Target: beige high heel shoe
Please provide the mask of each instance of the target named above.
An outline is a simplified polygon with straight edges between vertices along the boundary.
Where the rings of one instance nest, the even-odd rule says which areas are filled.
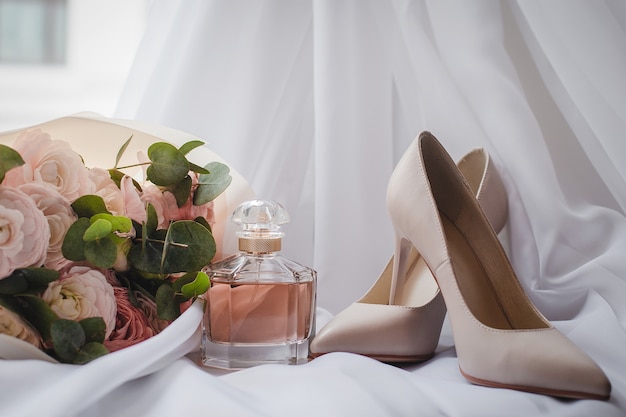
[[[382,273],[366,294],[360,299],[341,312],[322,328],[312,342],[310,348],[312,356],[338,351],[356,353],[387,362],[416,362],[431,358],[437,346],[446,311],[445,305],[435,280],[417,251],[413,251],[398,267],[405,271],[392,277],[394,257],[392,256]],[[485,149],[475,149],[463,157],[457,165],[467,178],[473,192],[484,207],[495,229],[500,231],[506,222],[508,209],[506,192],[499,175]]]
[[[419,135],[400,160],[389,182],[387,204],[396,235],[396,258],[401,266],[414,248],[419,251],[437,281],[445,300],[451,324],[461,372],[472,383],[493,387],[508,388],[562,397],[600,399],[608,399],[611,389],[610,382],[598,365],[548,322],[535,307],[522,288],[497,237],[463,177],[443,147],[431,133],[425,132]]]

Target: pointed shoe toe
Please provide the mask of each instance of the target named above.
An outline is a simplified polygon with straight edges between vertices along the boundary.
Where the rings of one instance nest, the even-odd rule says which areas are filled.
[[[398,261],[397,269],[402,267],[403,271],[394,273],[394,257],[392,256],[383,272],[364,296],[337,315],[318,332],[310,345],[311,355],[315,357],[331,352],[351,352],[371,357],[384,362],[416,362],[426,360],[432,357],[437,346],[446,311],[439,289],[429,270],[417,252],[413,250]],[[457,164],[479,202],[484,207],[489,219],[495,230],[499,231],[504,227],[508,214],[508,197],[500,176],[487,151],[481,147],[468,152]]]
[[[508,388],[561,397],[576,398],[605,399],[609,397],[611,386],[605,374],[597,364],[547,321],[529,299],[518,280],[500,243],[484,212],[479,205],[474,192],[438,140],[428,132],[422,132],[398,162],[389,183],[387,198],[387,205],[396,235],[396,257],[412,247],[419,252],[436,280],[444,298],[451,325],[461,372],[473,383],[493,387]]]
[[[472,325],[469,320],[465,322],[467,332],[472,331],[472,336],[455,338],[459,360],[459,368],[464,377],[474,384],[490,387],[504,388],[574,399],[593,399],[604,400],[609,398],[612,386],[605,374],[592,359],[555,328],[550,326],[541,329],[503,330]]]
[[[446,310],[442,295],[438,293],[429,303],[420,307],[410,307],[394,305],[355,303],[341,312],[318,333],[311,344],[310,349],[314,357],[329,352],[350,352],[370,357],[385,362],[420,362],[432,357],[437,346],[442,323]],[[417,322],[422,326],[418,331],[415,327]]]

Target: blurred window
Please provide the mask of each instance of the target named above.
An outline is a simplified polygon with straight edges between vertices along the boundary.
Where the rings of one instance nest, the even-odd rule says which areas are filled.
[[[66,60],[66,39],[67,5],[67,0],[0,0],[0,64],[33,64],[37,65],[54,64],[64,64]]]

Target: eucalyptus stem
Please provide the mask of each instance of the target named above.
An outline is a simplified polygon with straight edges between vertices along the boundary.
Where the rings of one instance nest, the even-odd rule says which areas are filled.
[[[144,163],[139,163],[123,166],[114,168],[120,170],[125,169],[142,166],[147,165],[149,165],[153,162],[142,162]]]

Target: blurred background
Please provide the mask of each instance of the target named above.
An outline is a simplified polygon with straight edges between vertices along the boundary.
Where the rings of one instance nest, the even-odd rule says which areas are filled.
[[[93,111],[109,117],[113,115],[143,32],[150,0],[0,0],[0,132],[26,127],[52,119],[83,111]]]

